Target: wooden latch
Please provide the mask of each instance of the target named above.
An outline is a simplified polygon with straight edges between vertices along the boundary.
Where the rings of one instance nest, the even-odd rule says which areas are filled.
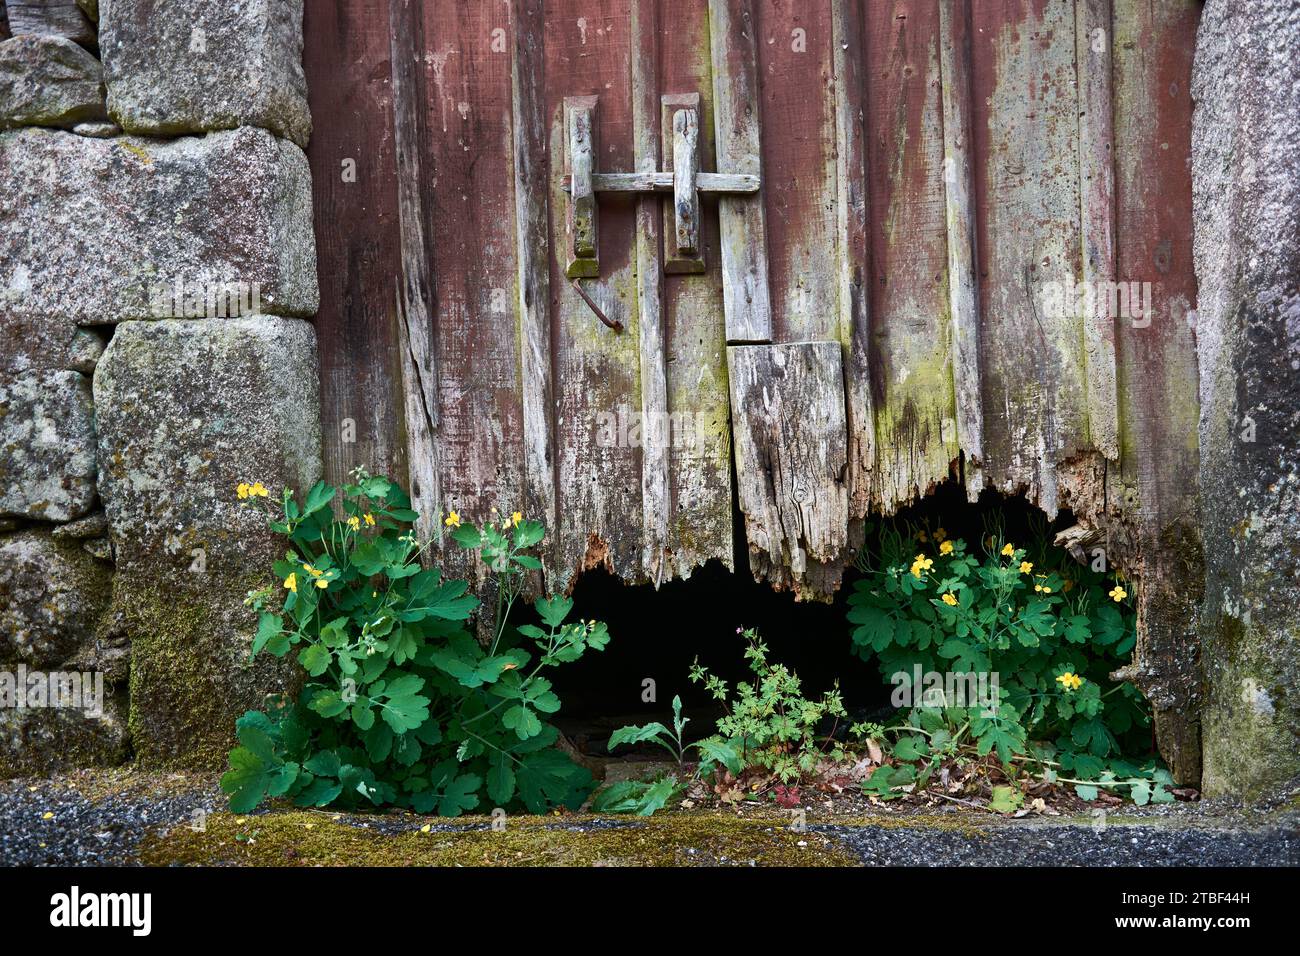
[[[566,275],[572,279],[599,276],[596,194],[608,192],[629,193],[672,193],[672,228],[666,231],[665,271],[671,273],[703,272],[704,268],[700,238],[700,194],[735,195],[756,194],[760,187],[760,176],[750,174],[701,172],[699,142],[699,93],[666,95],[662,97],[662,115],[666,153],[671,128],[671,169],[655,173],[596,172],[596,122],[597,96],[566,97],[564,104],[566,154],[563,187],[568,194]]]

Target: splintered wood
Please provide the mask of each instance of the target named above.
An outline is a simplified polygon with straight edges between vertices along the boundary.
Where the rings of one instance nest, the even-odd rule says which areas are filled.
[[[838,343],[820,342],[765,346],[735,346],[728,348],[738,498],[745,516],[752,571],[778,586],[792,588],[799,597],[823,597],[835,591],[848,558],[848,495],[845,481],[847,452],[841,353]]]

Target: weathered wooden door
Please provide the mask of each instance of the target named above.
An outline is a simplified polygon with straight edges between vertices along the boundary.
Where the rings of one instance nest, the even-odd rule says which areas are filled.
[[[1198,4],[1189,0],[565,0],[342,0],[307,7],[306,54],[316,132],[311,142],[322,289],[319,329],[328,474],[362,464],[409,477],[430,534],[450,509],[479,521],[518,509],[548,521],[548,587],[565,588],[583,568],[601,565],[626,580],[660,582],[714,558],[731,565],[735,502],[754,574],[810,597],[834,592],[866,512],[891,512],[947,479],[1027,497],[1052,517],[1065,507],[1141,582],[1137,682],[1152,695],[1164,751],[1185,779],[1198,750],[1187,704],[1194,696],[1196,409],[1188,92]],[[678,141],[706,174],[759,177],[758,193],[701,193],[696,245],[675,212],[694,192],[605,191],[613,184],[679,187]],[[1071,302],[1076,283],[1113,288],[1146,283],[1155,307],[1130,317]]]
[[[946,479],[1026,496],[1052,517],[1065,507],[1141,581],[1137,682],[1152,694],[1162,746],[1182,779],[1194,777],[1197,727],[1186,715],[1197,685],[1187,562],[1195,562],[1196,405],[1190,177],[1191,55],[1199,10],[1195,0],[820,0],[342,0],[307,6],[307,66],[316,126],[311,145],[321,283],[320,342],[327,473],[336,479],[357,463],[409,477],[429,534],[448,509],[478,520],[520,509],[550,525],[546,587],[565,588],[584,567],[604,566],[627,581],[663,581],[713,558],[732,564],[732,502],[742,509],[751,571],[779,586],[818,598],[834,592],[866,511],[891,512]],[[598,190],[599,176],[634,172],[657,188],[693,128],[701,186],[710,172],[760,177],[758,194],[702,194],[697,244],[677,238],[676,195]],[[1091,307],[1049,308],[1053,289],[1120,282],[1150,284],[1155,310],[1123,320]],[[589,108],[571,140],[573,107]],[[676,114],[698,104],[693,125]]]
[[[553,522],[561,582],[578,567],[603,562],[629,580],[661,580],[711,557],[731,560],[727,343],[840,342],[843,385],[842,502],[827,503],[832,523],[850,524],[872,506],[889,511],[949,476],[965,453],[967,486],[1025,490],[1050,514],[1079,495],[1089,461],[1117,461],[1125,397],[1117,392],[1116,342],[1126,331],[1094,315],[1045,315],[1043,288],[1061,280],[1153,277],[1184,315],[1191,301],[1186,155],[1187,75],[1196,4],[1148,5],[1120,0],[921,0],[797,4],[788,0],[351,1],[308,11],[308,57],[319,130],[313,143],[326,301],[320,324],[332,423],[356,423],[355,445],[329,435],[333,472],[352,460],[410,470],[426,509],[466,512],[520,506]],[[594,178],[673,171],[674,115],[693,106],[700,173],[744,173],[762,181],[757,195],[702,193],[698,256],[678,256],[671,193],[595,192],[593,253],[575,256],[571,200],[567,104],[586,110]],[[770,557],[788,562],[802,546],[831,562],[845,534],[815,541],[822,516],[785,508],[819,493],[824,476],[800,474],[771,492],[767,519],[743,502],[757,531],[787,540]]]

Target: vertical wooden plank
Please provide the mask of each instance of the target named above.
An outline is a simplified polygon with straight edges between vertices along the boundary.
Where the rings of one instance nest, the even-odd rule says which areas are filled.
[[[964,479],[969,499],[975,501],[983,487],[983,422],[978,345],[979,321],[975,267],[976,226],[971,163],[970,0],[940,0],[940,48],[944,150],[944,176],[948,262],[948,284],[957,440],[964,455]]]
[[[670,477],[672,508],[669,527],[671,572],[682,578],[709,559],[733,568],[733,503],[723,287],[719,252],[720,244],[717,202],[704,198],[701,231],[702,254],[696,274],[666,276],[663,286],[667,353],[667,379],[670,414]],[[661,100],[679,97],[699,103],[701,171],[715,171],[713,91],[708,10],[706,4],[675,2],[672,9],[672,28],[659,34]]]
[[[1194,784],[1200,777],[1200,731],[1196,709],[1199,686],[1195,621],[1201,599],[1202,549],[1198,528],[1198,371],[1193,309],[1197,289],[1192,257],[1192,203],[1190,167],[1191,64],[1200,5],[1193,0],[1153,4],[1130,0],[1114,0],[1113,35],[1117,273],[1123,282],[1151,283],[1153,314],[1149,320],[1116,322],[1121,464],[1110,493],[1113,500],[1135,502],[1139,552],[1138,633],[1133,680],[1153,702],[1156,739],[1177,780]]]
[[[1089,435],[1092,445],[1113,462],[1119,459],[1115,350],[1115,317],[1111,311],[1111,290],[1115,281],[1115,222],[1112,97],[1111,0],[1075,0],[1076,26],[1076,58],[1079,77],[1079,152],[1083,281],[1092,294],[1085,298],[1083,317]]]
[[[739,501],[744,517],[752,570],[757,580],[768,580],[776,589],[793,589],[797,597],[828,600],[839,585],[843,570],[851,555],[848,537],[848,490],[844,482],[847,454],[841,350],[838,341],[773,345],[729,346],[728,364],[733,396],[732,416]]]
[[[695,124],[696,146],[699,151],[703,138],[699,124],[701,97],[698,92],[664,94],[661,98],[660,129],[663,158],[660,169],[675,172],[676,154],[675,124],[678,112],[685,110],[694,110],[697,118]],[[689,254],[684,254],[675,241],[665,244],[664,271],[669,274],[698,274],[705,272],[706,264],[698,248]],[[664,235],[675,236],[678,221],[676,212],[678,185],[675,174],[674,183],[674,203],[664,205]],[[698,246],[701,223],[700,197],[696,192],[694,212],[696,225],[696,241]],[[697,150],[696,161],[700,161],[700,154]]]
[[[389,0],[391,70],[400,247],[400,268],[396,292],[397,328],[402,374],[402,393],[405,418],[408,483],[413,505],[420,515],[415,529],[422,540],[441,537],[441,496],[439,454],[439,400],[437,358],[433,333],[433,283],[424,161],[428,146],[425,124],[426,91],[423,82],[424,31],[420,6],[412,0]]]
[[[356,465],[401,479],[407,477],[401,360],[395,306],[397,283],[394,264],[400,260],[390,63],[391,58],[388,0],[356,0],[347,4],[306,6],[304,63],[312,112],[315,117],[350,117],[349,122],[318,122],[307,151],[312,171],[313,209],[321,303],[315,321],[320,366],[324,469],[325,480],[339,484]]]
[[[717,172],[760,175],[762,171],[756,32],[751,0],[709,0]],[[772,340],[772,319],[769,292],[768,252],[763,201],[754,197],[723,197],[719,199],[722,269],[728,342],[768,342]]]
[[[512,0],[510,7],[514,42],[511,69],[511,116],[516,238],[517,287],[523,427],[526,515],[543,521],[549,533],[541,548],[544,579],[549,582],[556,572],[555,530],[557,526],[556,508],[553,359],[550,314],[550,253],[547,187],[543,0]]]
[[[621,334],[603,325],[553,264],[551,280],[555,361],[559,570],[556,585],[567,588],[576,572],[600,566],[629,581],[643,581],[643,515],[641,506],[640,387],[640,325],[636,300],[635,251],[635,199],[608,194],[602,196],[599,205],[600,278],[583,280],[585,290],[608,317],[625,325]],[[596,95],[600,98],[597,170],[631,170],[634,159],[629,59],[632,54],[629,0],[556,0],[545,5],[546,87],[551,128],[553,243],[562,248],[564,194],[560,185],[564,152],[562,102],[565,96]]]
[[[837,241],[836,128],[832,82],[832,5],[802,3],[797,0],[755,0],[760,104],[756,106],[763,124],[761,142],[768,267],[774,341],[793,342],[831,339],[839,337],[838,276],[834,264]]]
[[[662,287],[662,201],[653,194],[636,199],[636,284],[639,336],[641,412],[641,498],[643,527],[642,572],[657,588],[666,574],[668,529],[671,510],[669,475],[669,413]],[[640,0],[630,10],[632,123],[635,172],[654,172],[659,169],[660,111],[658,69],[659,0]]]
[[[871,372],[876,424],[877,501],[886,514],[925,494],[949,476],[958,451],[955,423],[947,272],[948,254],[943,163],[944,140],[941,101],[940,28],[937,5],[897,1],[866,5],[866,59],[871,93],[867,101],[869,197],[873,216],[869,226],[873,270],[871,286]]]
[[[431,196],[433,265],[437,311],[434,345],[438,360],[440,482],[444,508],[476,522],[501,521],[525,504],[524,424],[517,288],[519,270],[514,195],[512,55],[508,40],[509,12],[504,4],[465,5],[451,0],[426,0],[418,5],[423,15],[427,142],[425,188]],[[438,559],[445,568],[476,583],[490,581],[488,569],[448,542]]]
[[[976,200],[980,211],[977,248],[980,276],[980,347],[983,396],[986,481],[1007,494],[1024,490],[1030,500],[1053,518],[1071,491],[1060,485],[1094,466],[1089,439],[1082,320],[1072,309],[1050,309],[1053,290],[1062,290],[1080,274],[1078,155],[1078,105],[1073,5],[1035,0],[999,0],[972,5],[972,89]]]
[[[863,518],[871,507],[876,454],[874,412],[870,376],[870,310],[869,215],[867,165],[865,38],[861,2],[852,0],[832,4],[832,48],[835,85],[837,213],[839,336],[844,352],[849,500],[851,520]]]

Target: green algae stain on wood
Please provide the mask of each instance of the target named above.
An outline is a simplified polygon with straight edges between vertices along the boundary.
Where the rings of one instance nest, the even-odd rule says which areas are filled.
[[[981,343],[987,476],[996,487],[1010,494],[1022,489],[1051,517],[1060,508],[1058,465],[1089,449],[1082,319],[1070,310],[1054,313],[1044,305],[1052,288],[1081,279],[1078,168],[1078,108],[1073,5],[1053,2],[1034,9],[977,4],[972,8],[975,42],[972,83],[975,106],[976,192],[983,215],[979,232]]]
[[[875,410],[876,457],[875,504],[887,513],[923,495],[950,475],[950,463],[958,456],[949,313],[946,220],[943,175],[943,120],[940,93],[939,21],[937,9],[910,9],[905,17],[890,3],[869,8],[867,21],[868,109],[872,260],[871,305],[871,369]]]

